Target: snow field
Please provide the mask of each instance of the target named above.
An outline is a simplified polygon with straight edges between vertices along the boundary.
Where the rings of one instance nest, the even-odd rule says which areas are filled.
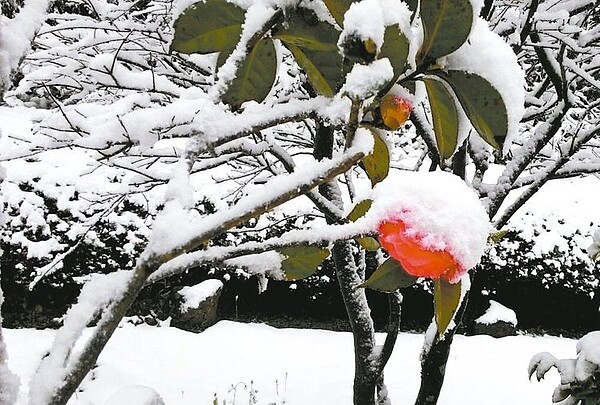
[[[168,327],[135,326],[128,324],[118,329],[99,359],[98,366],[86,379],[68,405],[102,405],[117,391],[126,385],[139,384],[151,387],[161,395],[167,405],[185,405],[212,404],[216,392],[220,401],[233,401],[233,391],[227,392],[232,384],[237,384],[236,404],[247,404],[251,381],[260,405],[351,404],[354,362],[351,333],[319,330],[277,329],[261,324],[247,324],[222,321],[200,334],[195,334]],[[455,338],[448,365],[446,381],[439,401],[439,405],[499,405],[512,404],[547,405],[559,380],[558,374],[553,370],[542,382],[528,381],[527,367],[532,355],[546,350],[559,358],[575,357],[576,340],[547,336],[541,337],[519,336],[496,339],[486,336],[459,336]],[[394,404],[412,404],[419,387],[419,355],[423,339],[423,334],[401,333],[386,371],[386,380]],[[26,386],[40,358],[51,345],[54,330],[5,330],[11,369],[21,377],[22,387]],[[25,405],[26,392],[21,391],[17,405]]]

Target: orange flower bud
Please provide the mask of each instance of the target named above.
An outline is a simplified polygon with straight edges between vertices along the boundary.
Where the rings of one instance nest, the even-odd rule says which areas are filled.
[[[407,120],[412,112],[413,106],[407,99],[394,95],[388,94],[381,99],[380,108],[380,112],[384,123],[387,128],[394,131],[400,128]]]
[[[407,273],[419,277],[426,277],[436,279],[442,277],[452,282],[457,279],[466,272],[449,252],[445,250],[431,250],[424,247],[420,237],[407,232],[405,223],[399,219],[392,219],[381,222],[378,227],[379,242],[389,255],[400,263]]]

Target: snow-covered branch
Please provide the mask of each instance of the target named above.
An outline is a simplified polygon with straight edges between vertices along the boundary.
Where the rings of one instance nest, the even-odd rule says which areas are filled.
[[[512,204],[503,211],[501,216],[493,223],[498,229],[504,226],[515,212],[549,180],[555,175],[560,168],[564,166],[579,149],[587,142],[594,137],[600,134],[600,129],[599,127],[582,131],[574,136],[574,139],[563,142],[559,147],[561,154],[559,158],[554,163],[550,165],[537,176],[537,180],[532,183]]]
[[[14,18],[8,18],[0,15],[0,97],[4,94],[5,90],[10,87],[11,76],[18,67],[21,61],[29,50],[34,37],[46,19],[47,10],[52,0],[27,0],[24,5],[15,16]]]
[[[493,190],[489,192],[488,196],[485,201],[486,207],[490,218],[494,217],[504,200],[508,195],[511,190],[514,183],[540,151],[556,134],[560,130],[564,116],[566,115],[569,109],[568,105],[563,99],[555,108],[552,114],[544,124],[540,125],[530,139],[514,153],[513,157],[508,163]]]
[[[68,347],[69,351],[58,354],[59,358],[72,358],[74,362],[64,366],[64,361],[47,361],[51,370],[59,365],[66,368],[60,370],[61,379],[41,388],[39,393],[34,393],[34,398],[41,398],[39,403],[56,405],[65,403],[92,366],[129,307],[145,284],[149,276],[160,268],[165,262],[184,253],[196,250],[216,236],[249,219],[260,215],[289,200],[294,198],[344,172],[367,154],[372,147],[372,143],[362,140],[339,157],[319,163],[314,167],[296,171],[292,174],[274,179],[265,188],[269,193],[263,191],[247,198],[228,210],[201,218],[190,224],[187,216],[182,217],[185,222],[183,228],[171,225],[164,228],[158,224],[151,237],[149,244],[133,271],[127,273],[128,281],[123,283],[108,296],[103,291],[101,307],[105,308],[92,337],[87,341],[83,349],[75,357],[71,357],[70,349],[74,346],[80,332],[71,334],[70,330],[81,330],[89,321],[90,311],[85,309],[91,307],[97,309],[98,305],[91,304],[87,301],[98,301],[97,294],[84,300],[81,305],[86,316],[77,317],[70,326],[65,325],[66,331],[59,335],[66,337],[59,347]],[[36,377],[44,381],[47,370],[44,365]],[[173,238],[173,229],[177,229],[181,232]]]

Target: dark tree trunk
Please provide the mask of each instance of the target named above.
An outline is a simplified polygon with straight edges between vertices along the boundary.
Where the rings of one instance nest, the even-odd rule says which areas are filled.
[[[354,261],[351,242],[341,242],[334,245],[332,252],[339,284],[351,326],[354,340],[355,366],[354,386],[353,391],[354,405],[375,405],[375,392],[379,374],[377,367],[374,363],[372,356],[375,345],[374,328],[364,289],[354,288],[360,281]]]
[[[360,274],[365,272],[357,267],[354,256],[352,242],[345,241],[334,244],[332,253],[339,285],[347,312],[354,340],[355,366],[355,372],[353,390],[353,405],[375,405],[375,395],[377,382],[381,373],[376,364],[373,354],[375,346],[375,332],[364,289],[358,289],[354,287],[363,281]],[[317,120],[315,138],[314,157],[319,160],[332,157],[334,129],[333,128]],[[320,186],[318,191],[326,198],[342,209],[342,202],[338,185],[334,181]],[[335,222],[332,218],[327,218],[329,223]]]
[[[421,386],[416,400],[415,405],[436,405],[440,395],[445,376],[446,365],[453,339],[453,332],[451,336],[446,336],[444,340],[434,344],[426,356],[424,356],[421,362]]]
[[[456,326],[446,332],[443,340],[439,339],[437,332],[433,343],[428,352],[422,354],[421,367],[421,386],[416,400],[414,405],[436,405],[440,395],[445,376],[446,367],[451,347],[456,330],[461,323],[469,300],[469,292],[468,290],[455,316],[454,321]]]

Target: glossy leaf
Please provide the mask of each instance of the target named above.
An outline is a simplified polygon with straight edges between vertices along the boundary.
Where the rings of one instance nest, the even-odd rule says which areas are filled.
[[[443,278],[434,280],[434,296],[435,318],[438,332],[441,337],[445,333],[460,304],[461,296],[461,281],[453,284]]]
[[[314,12],[303,9],[297,9],[286,21],[285,25],[276,29],[273,36],[281,41],[290,51],[298,64],[306,73],[311,84],[318,94],[330,97],[343,85],[343,59],[338,50],[337,43],[339,34],[333,26],[318,19]]]
[[[204,54],[233,49],[239,40],[241,33],[245,14],[244,10],[228,2],[221,0],[208,0],[204,2],[199,2],[186,9],[176,21],[174,25],[174,38],[171,44],[170,50],[189,54],[194,53]]]
[[[367,281],[366,281],[358,286],[384,292],[393,292],[401,288],[404,288],[412,285],[417,279],[417,277],[408,274],[396,260],[389,258],[377,268]]]
[[[393,25],[386,28],[384,38],[384,42],[380,52],[379,58],[387,57],[389,59],[394,71],[394,82],[398,79],[400,75],[406,71],[409,51],[409,42],[406,36],[403,34],[398,25]]]
[[[354,222],[365,215],[371,207],[373,202],[371,199],[365,199],[356,204],[349,214],[348,213],[347,218],[350,222]]]
[[[334,18],[340,27],[343,27],[344,14],[349,8],[353,0],[323,0],[328,9],[330,13]]]
[[[451,157],[456,148],[457,144],[459,125],[459,118],[456,103],[450,92],[443,83],[438,80],[432,79],[424,79],[432,116],[435,136],[438,149],[440,156],[444,159]]]
[[[275,48],[271,39],[263,39],[257,43],[244,60],[238,69],[236,77],[231,83],[223,97],[223,101],[231,105],[234,109],[238,108],[243,102],[251,100],[261,101],[266,97],[270,90],[275,79],[277,67],[277,60]]]
[[[500,93],[485,79],[477,75],[457,70],[451,70],[444,73],[436,73],[448,83],[456,95],[469,120],[477,132],[488,144],[497,149],[501,149],[507,134],[508,128],[508,117],[506,107]]]
[[[285,276],[285,279],[289,281],[293,281],[305,278],[315,273],[318,267],[330,254],[329,250],[320,248],[315,246],[307,246],[300,245],[281,248],[278,252],[285,257],[281,264],[281,268]]]
[[[374,145],[372,153],[369,155],[364,157],[360,164],[360,165],[365,171],[371,181],[372,187],[387,177],[390,166],[390,156],[388,147],[385,141],[381,137],[376,130],[369,128],[369,129],[373,136],[374,140]]]
[[[424,32],[424,41],[420,51],[420,59],[435,59],[450,54],[459,48],[467,39],[471,30],[473,21],[473,8],[470,0],[427,0],[421,2],[420,11]]]

